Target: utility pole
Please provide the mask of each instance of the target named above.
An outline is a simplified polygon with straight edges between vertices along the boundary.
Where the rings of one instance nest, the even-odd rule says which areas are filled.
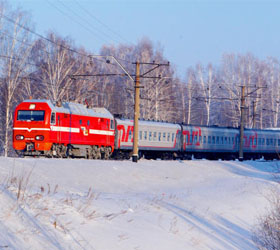
[[[245,102],[245,86],[241,86],[241,112],[240,125],[240,129],[239,146],[239,160],[242,161],[243,161],[243,145],[244,129],[244,118]]]
[[[138,160],[138,145],[139,129],[138,125],[140,106],[140,64],[139,62],[135,62],[136,66],[135,85],[135,95],[134,114],[134,121],[133,140],[133,149],[132,160],[133,162],[137,162]]]
[[[94,77],[105,76],[126,76],[130,78],[135,84],[134,89],[135,87],[135,93],[134,116],[134,120],[133,127],[134,125],[133,134],[133,142],[132,161],[137,163],[138,159],[138,145],[139,129],[138,122],[140,114],[140,88],[142,88],[140,85],[140,78],[158,79],[162,79],[162,77],[160,76],[146,76],[150,73],[156,69],[162,66],[169,66],[169,62],[165,64],[153,62],[152,63],[142,62],[138,62],[132,63],[136,65],[136,74],[134,75],[130,74],[114,56],[91,55],[90,54],[90,59],[97,58],[106,58],[106,63],[110,64],[112,62],[109,60],[114,60],[124,72],[126,74],[83,74],[67,75],[73,79],[77,77],[86,77],[90,76]],[[153,67],[140,75],[140,65],[148,65],[153,66]],[[132,78],[132,76],[135,76],[135,79]]]
[[[257,127],[256,126],[256,103],[258,102],[254,101],[253,102],[253,128]]]
[[[245,98],[247,98],[251,97],[252,94],[256,92],[260,89],[267,88],[267,86],[260,87],[254,86],[253,86],[255,89],[245,95],[245,85],[241,86],[241,112],[240,125],[239,150],[239,160],[242,161],[243,161],[243,146],[244,132],[245,114]],[[255,115],[256,109],[256,102],[254,102],[253,113],[254,111],[253,118],[253,127],[255,127],[255,119],[256,113]],[[257,96],[253,98],[261,98]],[[246,87],[251,87],[249,86],[248,86]]]

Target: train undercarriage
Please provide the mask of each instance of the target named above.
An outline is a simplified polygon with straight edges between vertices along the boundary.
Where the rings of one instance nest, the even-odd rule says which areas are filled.
[[[74,145],[70,144],[66,145],[62,144],[53,144],[51,150],[41,151],[35,150],[34,148],[34,144],[29,142],[26,146],[25,150],[16,150],[16,152],[19,156],[23,157],[27,156],[40,157],[40,156],[50,158],[75,158],[98,159],[104,159],[106,160],[110,158],[112,154],[112,148],[110,147],[91,145]]]
[[[132,150],[116,150],[112,153],[112,148],[110,147],[91,145],[74,145],[70,144],[66,145],[62,144],[53,144],[51,150],[43,151],[39,151],[34,149],[34,144],[29,142],[26,146],[25,150],[16,150],[17,154],[22,157],[28,156],[37,157],[60,158],[75,158],[98,159],[106,159],[127,160],[131,158],[132,154]],[[185,152],[163,151],[159,151],[139,150],[139,158],[149,159],[174,160],[178,159],[183,160],[199,159],[218,160],[233,160],[238,159],[238,153],[234,152]],[[278,152],[273,153],[244,153],[244,157],[243,160],[251,160],[262,159],[269,160],[280,159]]]

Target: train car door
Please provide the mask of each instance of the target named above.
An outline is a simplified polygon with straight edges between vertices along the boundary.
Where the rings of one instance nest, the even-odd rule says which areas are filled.
[[[106,145],[109,145],[110,143],[110,138],[109,133],[106,133]],[[107,120],[106,123],[106,130],[109,131],[110,127],[110,120]]]
[[[61,143],[61,118],[59,114],[57,117],[57,124],[58,128],[57,133],[57,143]]]

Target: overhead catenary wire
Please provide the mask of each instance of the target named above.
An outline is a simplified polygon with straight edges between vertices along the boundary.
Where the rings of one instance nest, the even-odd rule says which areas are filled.
[[[21,60],[25,60],[22,58],[17,58],[4,55],[0,55],[0,58],[4,58],[12,60],[16,60],[18,61]],[[36,64],[30,63],[29,62],[25,62],[25,64],[31,65],[34,66],[38,66]]]
[[[1,34],[11,39],[13,39],[20,43],[30,47],[34,46],[34,44],[31,44],[22,40],[18,39],[13,36],[12,36],[5,32],[0,31],[0,35]],[[51,54],[52,53],[42,48],[38,49],[40,50],[47,53],[47,54]]]
[[[46,41],[59,47],[67,50],[73,53],[75,53],[84,57],[89,58],[89,60],[93,60],[98,61],[105,64],[107,64],[109,63],[104,60],[101,60],[90,55],[79,52],[71,48],[65,46],[61,44],[59,44],[52,40],[28,28],[23,25],[18,23],[14,20],[13,19],[8,17],[9,16],[2,15],[1,17],[10,22],[16,24],[23,29],[37,36]],[[119,67],[118,65],[111,62],[110,61],[110,65],[114,66],[115,67]],[[21,58],[13,58],[9,57],[10,59],[14,60],[18,60]],[[27,64],[35,66],[38,66],[35,64],[31,63],[27,63]],[[24,43],[26,42],[24,42],[18,39],[17,39],[19,42]],[[43,50],[49,54],[52,54],[50,53],[45,50]],[[104,57],[102,56],[99,58]],[[10,34],[9,37],[11,37]],[[5,56],[6,58],[8,57],[6,56]],[[44,49],[39,49],[42,50]],[[105,57],[106,59],[106,56],[104,56]],[[4,57],[3,55],[2,57]]]
[[[82,20],[84,20],[88,26],[92,27],[92,29],[84,25],[84,24],[79,21],[74,20],[72,16],[63,11],[51,2],[48,0],[47,1],[48,3],[58,11],[69,18],[70,20],[75,22],[92,34],[93,32],[96,33],[94,29],[97,29],[97,30],[105,36],[113,40],[118,43],[121,41],[118,41],[108,35],[103,31],[100,31],[100,30],[95,27],[93,27],[91,23],[83,17],[78,14],[74,11],[67,5],[60,0],[58,0],[59,3],[64,6],[67,10],[71,12],[77,17]],[[132,61],[128,61],[128,60],[115,57],[117,60],[122,61],[128,63],[132,63]],[[100,21],[96,18],[95,19],[104,26],[111,30],[114,33],[116,33],[105,24]],[[103,39],[105,42],[107,42],[107,40]],[[122,39],[124,40],[123,37]],[[128,40],[127,42],[129,43]],[[79,6],[81,6],[80,4]],[[112,65],[114,65],[113,63]],[[116,64],[115,66],[117,66]]]
[[[91,34],[94,33],[98,35],[99,36],[98,32],[103,35],[103,36],[108,38],[118,43],[120,42],[118,41],[107,34],[103,31],[99,29],[98,28],[93,26],[91,22],[87,20],[84,16],[82,16],[72,9],[69,5],[70,4],[66,5],[63,1],[60,0],[55,1],[58,3],[59,3],[70,12],[79,19],[79,22],[76,22],[84,28],[86,28]],[[72,15],[71,20],[75,22],[76,20],[73,19],[73,17]],[[80,21],[83,21],[88,26],[86,26],[81,22]],[[48,0],[49,4],[51,2]],[[104,39],[102,39],[106,41],[108,40]],[[56,6],[57,8],[57,5]]]
[[[107,29],[108,30],[117,36],[122,40],[128,43],[132,43],[130,42],[119,34],[119,33],[115,31],[107,25],[104,23],[94,15],[85,8],[76,0],[73,1],[86,13],[92,18]]]
[[[1,19],[1,17],[10,22],[16,24],[23,29],[39,37],[44,40],[49,42],[59,47],[67,50],[74,53],[78,54],[82,56],[90,58],[88,57],[90,56],[89,54],[85,54],[78,51],[69,47],[64,46],[63,44],[59,44],[52,40],[38,33],[23,25],[16,22],[16,21],[9,17],[3,14],[0,17]],[[107,63],[105,61],[92,57],[91,58],[97,61],[99,61],[103,63]]]
[[[105,42],[103,41],[107,42],[107,40],[99,36],[99,34],[97,33],[87,26],[86,26],[81,22],[77,20],[72,16],[74,15],[71,15],[64,11],[60,8],[55,5],[55,4],[48,0],[46,0],[48,4],[54,8],[63,15],[67,17],[72,22],[74,22],[81,26],[81,27],[87,31],[91,34],[95,33],[95,38],[97,38],[99,40]],[[75,17],[76,16],[78,15],[74,13]],[[66,8],[68,8],[67,5]],[[65,6],[64,3],[63,5]]]

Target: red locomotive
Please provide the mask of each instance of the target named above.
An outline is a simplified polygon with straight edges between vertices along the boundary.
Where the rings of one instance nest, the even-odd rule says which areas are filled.
[[[18,105],[15,111],[14,118],[13,133],[13,146],[17,153],[23,155],[42,155],[52,157],[66,157],[70,156],[92,158],[99,159],[103,158],[108,160],[114,149],[115,126],[113,117],[109,111],[104,108],[94,108],[88,109],[85,105],[74,103],[57,103],[55,106],[50,100],[27,100]]]

